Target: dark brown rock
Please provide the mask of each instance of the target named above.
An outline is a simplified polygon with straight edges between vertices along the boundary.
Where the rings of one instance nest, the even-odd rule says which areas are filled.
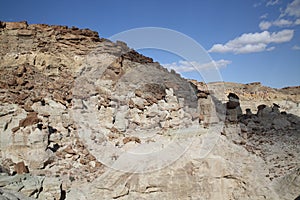
[[[125,144],[129,142],[141,143],[141,141],[138,137],[132,136],[130,137],[126,137],[123,139],[123,143]]]
[[[197,96],[199,98],[206,98],[204,99],[208,98],[209,92],[207,91],[198,91]]]
[[[27,166],[26,167],[24,161],[20,161],[22,162],[18,162],[14,167],[14,169],[17,174],[20,174],[29,173],[29,170]]]
[[[247,108],[246,111],[246,116],[251,116],[252,114],[252,113],[251,109]]]
[[[263,105],[260,105],[257,107],[258,111],[262,110],[267,107],[265,106],[267,105],[261,104]]]
[[[273,102],[273,107],[281,108],[280,107],[278,104],[274,103]]]
[[[6,24],[5,22],[0,21],[0,27],[1,29],[5,28]]]
[[[75,155],[76,153],[71,146],[67,146],[63,151],[69,154],[71,154]]]
[[[15,127],[10,130],[14,133],[20,129],[20,127]]]
[[[234,109],[238,107],[239,105],[240,107],[240,103],[236,101],[230,101],[226,103],[226,108],[229,109]]]
[[[236,94],[232,93],[228,93],[230,94],[227,96],[229,100],[226,105],[226,108],[229,109],[235,109],[240,106],[239,99],[239,98]]]
[[[227,96],[230,100],[231,98],[234,99],[239,100],[239,97],[234,93],[229,93],[229,95]]]
[[[30,125],[36,124],[41,121],[38,117],[38,114],[35,112],[31,112],[29,113],[28,113],[26,118],[22,120],[19,121],[19,127],[26,127]]]
[[[122,55],[123,58],[129,60],[133,62],[136,62],[144,64],[149,63],[153,63],[153,59],[145,56],[133,50],[130,51]]]
[[[148,83],[135,90],[135,95],[144,99],[147,101],[147,106],[151,105],[158,102],[158,100],[165,98],[166,94],[166,88],[164,85],[155,83]],[[144,109],[144,107],[138,106],[138,109]]]

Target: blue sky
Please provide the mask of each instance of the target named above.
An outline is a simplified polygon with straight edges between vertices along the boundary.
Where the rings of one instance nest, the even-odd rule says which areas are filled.
[[[74,0],[48,1],[34,0],[20,1],[12,0],[8,1],[0,0],[0,21],[21,21],[25,20],[29,23],[36,23],[57,24],[70,26],[76,26],[80,28],[89,28],[98,32],[101,37],[109,38],[113,35],[133,28],[148,27],[162,27],[178,31],[194,39],[206,49],[219,68],[223,81],[247,83],[259,81],[265,85],[278,88],[287,86],[300,85],[300,0],[187,0],[183,1],[175,0],[128,0],[84,1]],[[186,77],[197,78],[194,71],[185,72],[187,65],[180,57],[167,52],[155,50],[142,50],[141,52],[167,66],[175,68]]]

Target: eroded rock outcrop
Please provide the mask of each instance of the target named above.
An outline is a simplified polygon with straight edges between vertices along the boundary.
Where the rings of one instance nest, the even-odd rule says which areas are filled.
[[[69,28],[65,26],[29,25],[25,22],[1,22],[0,37],[1,41],[0,74],[1,129],[0,138],[1,162],[6,165],[2,169],[10,175],[17,173],[44,174],[48,176],[61,176],[60,183],[64,182],[63,187],[67,190],[74,182],[83,181],[91,181],[104,172],[104,166],[90,153],[89,144],[82,140],[77,131],[85,120],[80,121],[85,109],[97,113],[100,127],[89,127],[93,130],[102,130],[110,141],[121,147],[132,141],[144,144],[148,139],[144,139],[137,133],[141,130],[148,132],[153,129],[163,135],[163,130],[174,129],[200,123],[197,119],[198,101],[194,88],[177,74],[171,74],[151,59],[139,54],[121,42],[114,43],[105,39],[99,38],[97,33],[87,29]],[[96,136],[93,141],[100,139]]]
[[[275,101],[273,109],[268,106],[261,106],[258,113],[254,114],[248,110],[246,114],[242,115],[244,95],[193,81],[187,81],[175,73],[171,73],[150,58],[144,56],[131,49],[123,42],[113,42],[99,37],[97,33],[91,30],[39,24],[29,25],[25,22],[0,22],[0,197],[20,199],[96,199],[100,196],[105,199],[279,199],[296,198],[298,190],[294,186],[288,196],[289,189],[279,190],[289,180],[295,180],[292,184],[297,186],[298,182],[292,177],[297,174],[298,146],[299,119],[293,115],[280,111],[286,107]],[[255,88],[262,88],[258,83],[244,87]],[[223,97],[231,92],[229,102]],[[283,158],[282,150],[281,145],[288,156]]]
[[[295,115],[300,116],[300,101],[299,86],[290,87],[286,87],[281,89],[277,89],[264,86],[259,82],[250,83],[246,84],[225,82],[220,83],[209,83],[208,87],[215,91],[218,88],[223,87],[224,94],[217,97],[220,100],[227,100],[223,98],[230,93],[235,93],[239,97],[240,101],[240,105],[243,112],[249,107],[253,112],[257,113],[257,107],[262,104],[268,105],[270,106],[274,103],[280,106],[282,110]]]

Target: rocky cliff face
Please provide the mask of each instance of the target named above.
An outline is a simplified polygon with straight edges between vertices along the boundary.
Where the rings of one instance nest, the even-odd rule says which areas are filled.
[[[244,107],[251,98],[251,108],[263,103],[267,100],[258,94],[263,86],[249,85],[238,85],[244,88],[242,94],[238,87],[229,87],[225,84],[226,91],[220,90],[217,83],[209,87],[214,91],[208,91],[206,85],[181,78],[178,74],[169,72],[151,59],[139,54],[121,42],[114,43],[99,37],[97,33],[87,29],[82,30],[74,27],[40,25],[29,25],[25,22],[0,22],[0,197],[4,199],[98,199],[186,199],[294,199],[300,194],[299,187],[299,118],[295,115],[269,109],[267,105],[256,114],[245,114]],[[296,114],[299,103],[299,94],[297,88],[277,90],[267,88],[272,94],[267,99],[274,104],[284,100],[289,104],[280,104],[285,111]],[[230,93],[228,102],[222,97]],[[284,187],[287,183],[291,184],[289,188]]]

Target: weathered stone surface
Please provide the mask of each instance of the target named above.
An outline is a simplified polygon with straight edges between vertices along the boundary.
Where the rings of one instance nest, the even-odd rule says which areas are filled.
[[[23,21],[24,22],[5,22],[5,28],[9,30],[16,29],[26,29],[28,25],[27,22]]]
[[[174,72],[170,72],[151,59],[137,53],[122,42],[115,43],[99,37],[97,33],[87,29],[69,28],[65,26],[29,25],[25,22],[13,23],[0,22],[0,172],[0,198],[20,198],[18,191],[32,198],[45,199],[151,199],[288,199],[296,198],[298,185],[299,141],[300,118],[290,113],[299,113],[299,88],[271,89],[256,83],[251,84],[213,83],[206,84],[193,81],[189,82]],[[173,139],[178,139],[175,146],[184,148],[183,154],[163,168],[146,173],[131,173],[112,169],[122,166],[126,167],[134,161],[124,156],[129,152],[134,152],[136,156],[148,154],[147,150],[157,152],[153,159],[164,160],[164,156],[176,156],[180,149],[175,148],[166,155],[161,150],[172,145]],[[150,163],[142,161],[135,163],[135,168],[147,167]],[[27,165],[30,173],[14,175],[14,171],[24,173]],[[266,104],[255,114],[259,104]],[[252,112],[248,111],[243,115],[244,108],[251,108]],[[291,181],[291,187],[280,190]],[[98,158],[104,154],[106,160]],[[229,99],[228,104],[226,98],[227,93]],[[224,124],[226,112],[227,120]]]
[[[45,178],[42,185],[43,188],[41,192],[38,197],[40,199],[50,200],[55,199],[59,200],[64,198],[64,191],[62,191],[62,182],[59,178],[55,177],[45,177]]]
[[[27,197],[25,196],[21,193],[15,191],[11,191],[3,189],[0,188],[0,196],[1,200],[21,200],[19,199],[26,200],[33,200],[33,198]]]
[[[16,199],[37,199],[35,198],[44,199],[61,199],[62,195],[61,184],[61,180],[56,177],[49,178],[49,177],[38,176],[34,176],[27,174],[25,175],[18,175],[12,176],[0,175],[0,197],[5,197],[10,200],[15,198]]]
[[[276,89],[264,86],[260,83],[251,83],[247,84],[233,83],[224,82],[220,83],[208,83],[206,87],[210,88],[210,90],[215,91],[219,88],[224,88],[224,94],[218,97],[218,99],[222,99],[226,95],[230,93],[235,93],[239,98],[240,102],[240,106],[244,112],[246,108],[250,108],[254,114],[257,112],[257,106],[264,104],[270,106],[274,103],[280,106],[280,110],[283,110],[287,112],[295,115],[300,116],[300,111],[299,107],[300,107],[299,101],[300,97],[299,90],[299,86],[282,88],[283,89]]]
[[[83,198],[92,199],[98,196],[108,199],[112,198],[133,199],[151,199],[155,198],[166,199],[196,199],[201,196],[207,199],[264,199],[264,196],[273,199],[278,199],[277,195],[272,190],[267,178],[258,180],[258,177],[263,176],[264,172],[260,166],[264,162],[256,156],[250,155],[244,148],[232,144],[224,138],[221,138],[214,152],[205,158],[199,159],[199,154],[195,153],[197,148],[199,151],[199,140],[195,138],[190,138],[196,140],[194,144],[184,156],[173,164],[164,169],[149,173],[133,174],[109,170],[91,184],[88,184],[80,188],[75,188],[67,195],[67,199],[79,199]],[[241,156],[248,155],[248,159],[240,160]],[[261,189],[258,184],[264,185]],[[249,180],[250,176],[253,182]],[[226,152],[223,151],[226,147]]]
[[[274,183],[275,187],[275,189],[278,193],[281,199],[297,199],[297,196],[299,199],[300,189],[300,168],[299,168],[292,171],[288,174],[281,178],[277,181]],[[289,187],[284,187],[287,186]]]

